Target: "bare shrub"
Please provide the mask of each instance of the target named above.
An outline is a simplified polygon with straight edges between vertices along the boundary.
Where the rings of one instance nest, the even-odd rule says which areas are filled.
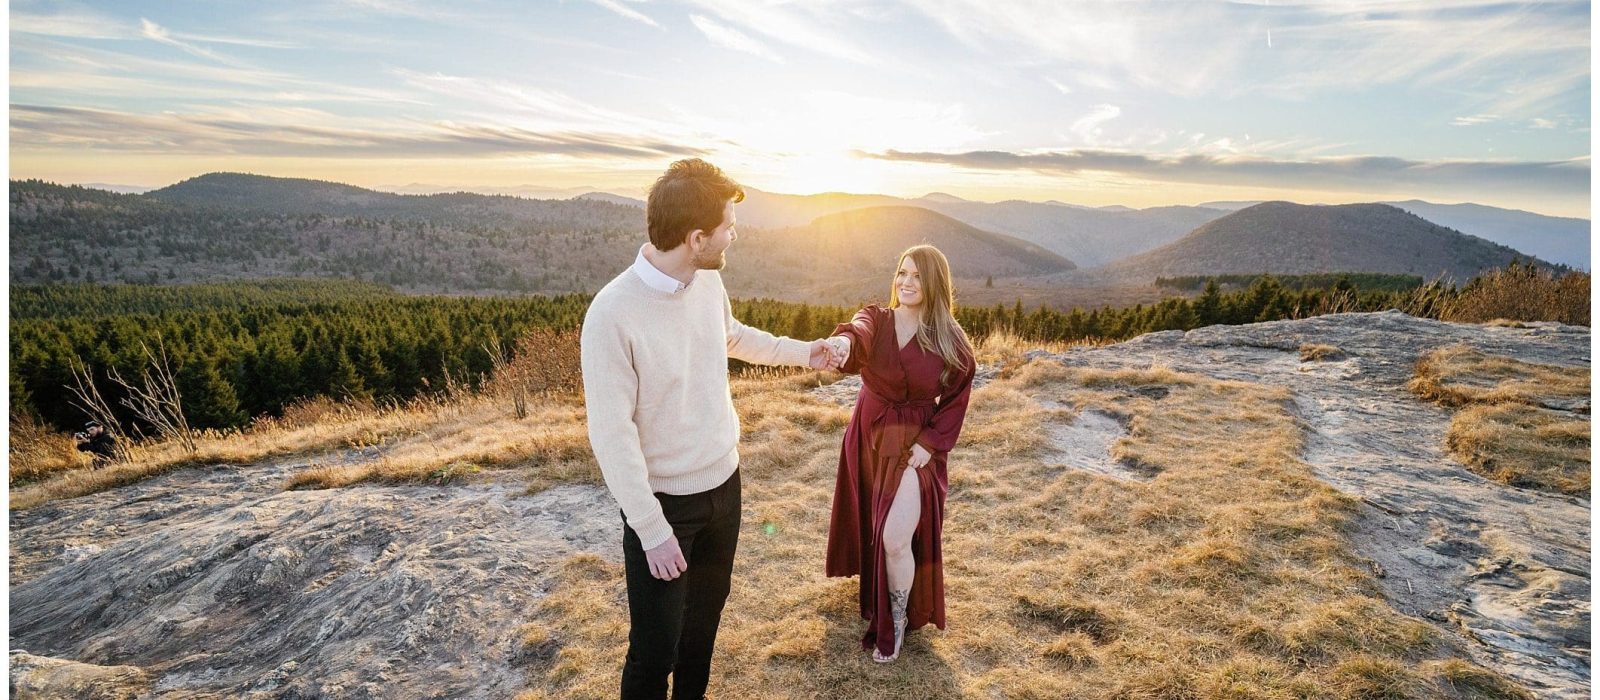
[[[485,347],[493,363],[492,375],[485,392],[510,401],[517,419],[527,418],[529,398],[578,391],[582,383],[579,331],[558,331],[540,326],[527,332],[517,339],[514,349],[509,352],[497,343]]]
[[[1589,326],[1590,276],[1585,273],[1573,272],[1558,277],[1554,271],[1515,263],[1509,266],[1480,275],[1465,287],[1439,318],[1449,321],[1477,323],[1489,322],[1497,319],[1519,321],[1555,321],[1571,325]]]

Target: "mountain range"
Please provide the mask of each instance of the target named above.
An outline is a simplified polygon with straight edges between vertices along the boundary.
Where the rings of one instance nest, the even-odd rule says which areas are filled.
[[[1132,282],[1160,277],[1251,273],[1295,274],[1346,271],[1417,275],[1427,279],[1442,278],[1460,285],[1486,270],[1507,266],[1512,260],[1530,258],[1514,249],[1450,229],[1388,204],[1304,205],[1285,202],[1264,202],[1233,212],[1201,226],[1176,241],[1090,271],[1086,277],[1102,281]]]
[[[1192,206],[1169,206],[1135,209],[1117,205],[1093,208],[1054,201],[1032,202],[1013,200],[991,203],[971,201],[938,192],[909,200],[890,196],[835,193],[812,195],[774,194],[748,188],[746,200],[739,205],[739,221],[753,226],[778,227],[802,225],[820,216],[850,209],[877,206],[913,206],[933,210],[985,230],[1009,235],[1041,246],[1090,269],[1176,241],[1200,226],[1261,201],[1215,201]],[[1586,271],[1590,266],[1590,220],[1551,216],[1474,204],[1438,204],[1416,200],[1380,202],[1421,216],[1433,223],[1512,248],[1528,256]],[[590,193],[581,196],[643,207],[643,200],[604,193]]]
[[[387,283],[409,292],[552,293],[595,290],[631,260],[644,238],[642,201],[621,195],[592,192],[561,200],[467,193],[399,194],[322,181],[215,172],[139,195],[33,181],[11,181],[11,275],[16,282],[83,281],[180,282],[257,277],[347,277]],[[731,288],[740,295],[850,302],[859,294],[881,297],[898,251],[923,241],[944,249],[965,293],[1001,298],[1026,290],[1029,300],[1049,301],[1053,290],[1090,287],[1149,288],[1157,276],[1234,273],[1391,272],[1448,276],[1458,282],[1526,254],[1386,204],[1315,206],[1273,201],[1230,211],[1226,205],[1152,208],[1086,207],[1058,202],[974,202],[938,192],[917,199],[839,193],[799,196],[750,190],[738,209],[740,240],[729,256],[740,261],[727,272]],[[1455,205],[1441,210],[1462,222],[1500,221],[1485,235],[1514,236],[1587,254],[1587,239],[1572,221],[1488,207]],[[1412,201],[1410,211],[1442,206]]]

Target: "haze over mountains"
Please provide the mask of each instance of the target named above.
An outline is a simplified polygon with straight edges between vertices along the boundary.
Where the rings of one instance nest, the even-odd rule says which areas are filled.
[[[638,199],[598,192],[551,200],[467,193],[404,195],[321,181],[216,172],[139,195],[29,181],[11,181],[11,274],[15,282],[85,281],[186,282],[274,276],[355,278],[386,283],[411,292],[540,293],[594,291],[632,259],[644,237],[644,217]],[[858,292],[880,297],[897,252],[918,242],[933,242],[949,255],[964,289],[1007,299],[1011,291],[1056,288],[1109,285],[1148,288],[1158,275],[1276,272],[1402,272],[1430,276],[1444,272],[1459,281],[1523,255],[1382,204],[1326,207],[1271,202],[1235,212],[1220,207],[1090,208],[1055,202],[974,202],[940,193],[914,199],[854,194],[786,195],[750,190],[738,210],[741,234],[729,272],[730,286],[740,294],[846,303]],[[1485,233],[1562,248],[1587,263],[1587,222],[1458,204],[1441,210],[1461,221],[1500,221]],[[1435,204],[1405,203],[1419,211]]]
[[[1255,273],[1296,274],[1336,271],[1354,271],[1418,275],[1428,279],[1442,277],[1461,285],[1483,271],[1505,266],[1515,259],[1527,257],[1516,250],[1449,229],[1387,204],[1303,205],[1284,202],[1266,202],[1240,210],[1203,225],[1177,241],[1113,263],[1092,272],[1099,279],[1129,281],[1176,276]]]
[[[1136,209],[1115,205],[1094,208],[1057,202],[1030,202],[1015,200],[992,203],[970,201],[937,192],[913,200],[888,196],[835,193],[812,195],[775,194],[747,188],[747,198],[739,207],[740,220],[745,224],[764,227],[798,226],[830,213],[871,206],[914,206],[936,211],[984,230],[1010,235],[1039,245],[1076,262],[1081,268],[1092,268],[1173,242],[1204,224],[1261,201],[1215,201],[1193,206],[1171,206]],[[1589,269],[1590,223],[1587,219],[1556,217],[1474,204],[1437,204],[1416,200],[1381,202],[1415,214],[1437,224],[1515,249],[1528,256],[1583,270]],[[643,207],[640,199],[604,193],[590,193],[581,196]]]

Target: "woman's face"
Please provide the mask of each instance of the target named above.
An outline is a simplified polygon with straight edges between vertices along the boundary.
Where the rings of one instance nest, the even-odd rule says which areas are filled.
[[[902,261],[900,267],[895,276],[895,284],[899,305],[910,308],[917,308],[921,306],[924,300],[922,294],[922,282],[916,264],[910,256],[906,256]]]

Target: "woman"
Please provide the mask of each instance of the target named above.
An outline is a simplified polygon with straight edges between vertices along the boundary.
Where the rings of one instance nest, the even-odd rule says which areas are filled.
[[[846,358],[840,370],[862,376],[862,387],[843,442],[830,523],[825,574],[831,577],[860,575],[860,613],[870,623],[862,643],[879,663],[897,659],[906,631],[930,623],[945,628],[941,533],[948,482],[946,459],[957,440],[966,411],[975,369],[971,346],[953,316],[953,292],[947,259],[936,247],[920,245],[901,253],[887,308],[871,305],[859,311],[850,323],[838,325],[829,341]]]

